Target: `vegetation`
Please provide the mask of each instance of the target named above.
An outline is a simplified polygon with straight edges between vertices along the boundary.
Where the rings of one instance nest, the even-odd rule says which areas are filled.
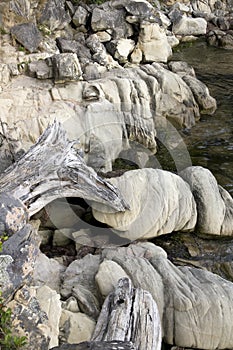
[[[3,350],[16,350],[22,348],[22,346],[26,345],[26,338],[24,335],[23,337],[15,336],[12,333],[12,312],[10,308],[6,308],[4,300],[1,291],[0,292],[0,349]],[[8,237],[4,235],[0,237],[0,252],[2,249],[3,242],[6,241]]]

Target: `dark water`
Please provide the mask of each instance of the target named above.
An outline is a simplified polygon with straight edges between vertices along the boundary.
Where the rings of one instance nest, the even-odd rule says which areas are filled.
[[[187,145],[192,161],[193,165],[200,165],[206,167],[212,171],[220,184],[228,190],[233,196],[233,50],[225,50],[207,46],[205,42],[197,42],[187,46],[180,47],[174,55],[173,60],[180,60],[185,61],[194,67],[197,77],[208,86],[211,94],[217,101],[218,108],[213,116],[203,115],[195,127],[193,127],[189,135],[185,135],[184,139]]]

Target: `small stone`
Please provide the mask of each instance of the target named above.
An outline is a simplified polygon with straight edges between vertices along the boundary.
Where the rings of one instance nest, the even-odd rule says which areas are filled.
[[[22,45],[31,53],[36,51],[38,47],[42,40],[42,36],[36,25],[33,23],[24,23],[15,26],[11,28],[11,33],[14,39],[15,39]]]

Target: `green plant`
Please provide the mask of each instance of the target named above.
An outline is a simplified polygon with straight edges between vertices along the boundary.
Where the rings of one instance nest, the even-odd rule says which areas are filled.
[[[0,290],[0,349],[3,350],[15,350],[19,349],[23,346],[26,345],[26,339],[28,339],[24,336],[20,337],[12,334],[12,313],[11,309],[6,307],[5,303]],[[0,251],[1,253],[3,243],[9,238],[5,235],[0,236]]]

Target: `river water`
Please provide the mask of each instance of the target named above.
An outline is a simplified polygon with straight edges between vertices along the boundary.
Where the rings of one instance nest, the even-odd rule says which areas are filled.
[[[217,101],[218,108],[213,116],[203,115],[198,123],[187,134],[182,136],[188,148],[192,161],[192,165],[200,165],[211,170],[217,179],[218,183],[228,190],[233,197],[233,50],[226,50],[207,46],[205,42],[201,41],[186,45],[180,46],[174,54],[173,60],[182,60],[193,66],[195,70],[197,78],[207,85],[211,94]]]

